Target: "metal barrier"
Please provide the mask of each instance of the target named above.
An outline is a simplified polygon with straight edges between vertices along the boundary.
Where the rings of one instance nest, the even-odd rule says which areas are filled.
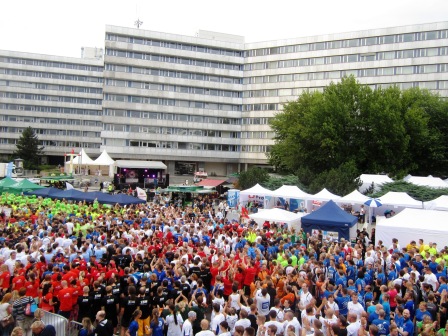
[[[68,326],[68,320],[64,317],[60,315],[52,313],[45,311],[44,314],[43,321],[45,324],[49,324],[54,326],[56,331],[57,336],[61,335],[65,335],[67,334]]]
[[[74,321],[70,321],[67,336],[78,336],[79,332],[82,328],[83,327],[81,323]]]

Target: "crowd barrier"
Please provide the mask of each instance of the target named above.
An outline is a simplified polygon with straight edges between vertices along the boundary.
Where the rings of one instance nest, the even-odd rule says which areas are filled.
[[[56,331],[56,336],[63,335],[67,335],[68,325],[69,327],[68,321],[66,318],[60,315],[52,313],[45,311],[43,319],[43,321],[46,325],[49,324],[54,326]]]
[[[74,321],[70,321],[68,331],[67,336],[78,336],[79,332],[82,328],[82,324],[78,322]]]

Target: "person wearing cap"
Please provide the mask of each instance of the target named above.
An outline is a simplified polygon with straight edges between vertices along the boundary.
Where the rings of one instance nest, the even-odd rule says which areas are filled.
[[[196,312],[192,311],[191,310],[188,314],[188,319],[183,323],[182,330],[182,336],[193,336],[193,330],[192,323],[196,320],[197,314],[196,316]]]

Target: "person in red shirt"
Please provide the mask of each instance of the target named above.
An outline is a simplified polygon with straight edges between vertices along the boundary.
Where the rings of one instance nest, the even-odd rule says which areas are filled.
[[[243,286],[245,293],[246,297],[250,295],[250,285],[255,282],[255,278],[258,273],[258,269],[255,265],[255,261],[251,260],[249,265],[247,265],[244,258],[243,257],[242,264],[244,268],[245,266],[245,274],[243,282]]]
[[[24,276],[22,275],[18,275],[15,270],[14,274],[15,272],[12,282],[12,290],[18,290],[23,287],[25,286],[25,282],[26,280]]]
[[[26,296],[29,296],[34,298],[38,298],[38,291],[40,283],[39,279],[36,277],[35,273],[29,272],[28,274],[28,278],[25,282],[24,285],[26,289]]]
[[[70,316],[72,309],[72,302],[73,304],[72,298],[74,290],[74,288],[70,287],[68,287],[68,285],[67,281],[63,280],[61,283],[62,287],[57,296],[60,303],[59,311],[58,314],[68,319],[70,318]]]
[[[57,280],[52,282],[53,292],[54,295],[57,296],[58,296],[59,292],[62,288],[61,279],[62,279],[61,274],[58,274]]]
[[[5,265],[1,265],[0,270],[0,289],[1,289],[3,293],[6,293],[8,291],[10,284],[10,276],[11,278],[8,268],[8,266],[4,264]]]
[[[50,312],[54,312],[54,308],[53,295],[53,287],[51,283],[46,283],[45,285],[44,283],[39,303],[40,301],[40,308],[46,311]]]

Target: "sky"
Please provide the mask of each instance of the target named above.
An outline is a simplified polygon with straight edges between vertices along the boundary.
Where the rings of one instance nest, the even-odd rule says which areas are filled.
[[[388,27],[443,21],[447,20],[448,0],[378,0],[374,1],[358,0],[277,0],[273,1],[261,0],[172,0],[166,1],[138,0],[0,0],[0,49],[64,56],[79,57],[83,46],[90,47],[103,47],[106,24],[128,27],[133,27],[138,17],[143,23],[141,29],[193,36],[200,29],[245,36],[245,42],[254,42]]]

